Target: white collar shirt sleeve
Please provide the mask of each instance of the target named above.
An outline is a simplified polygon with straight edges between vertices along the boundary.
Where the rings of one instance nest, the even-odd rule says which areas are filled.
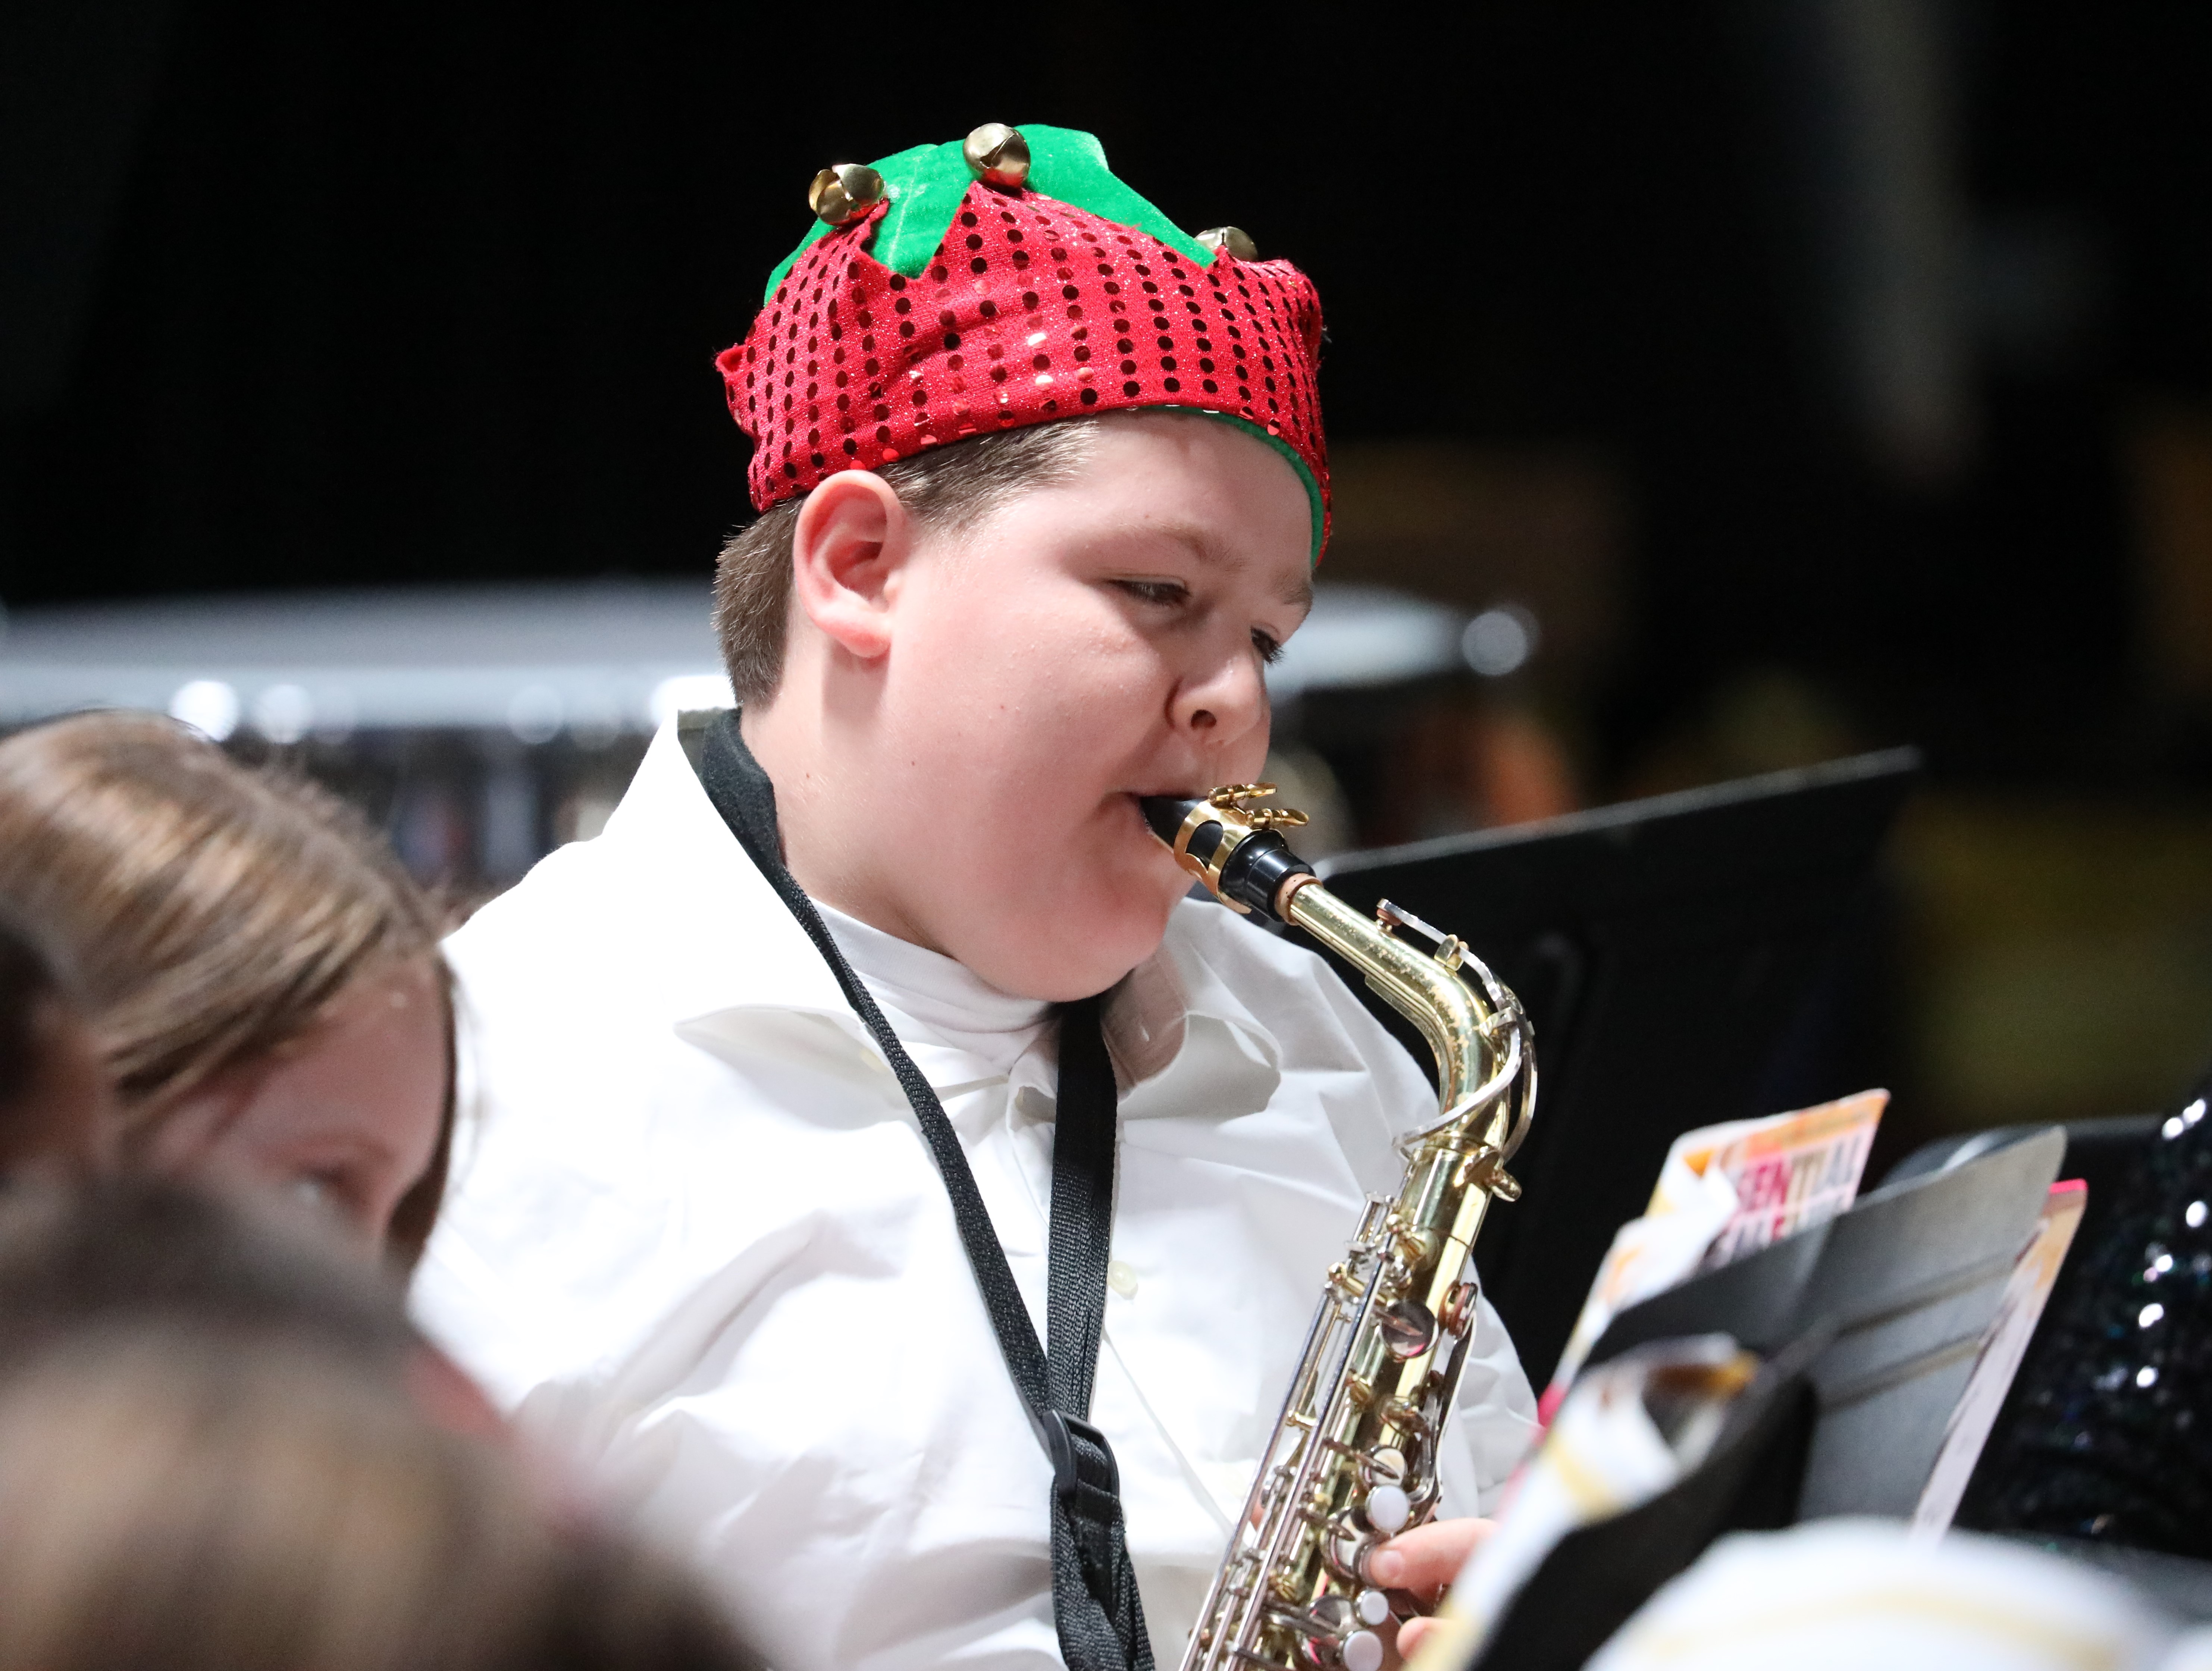
[[[1045,1530],[1050,1472],[999,1352],[944,1190],[900,1089],[822,961],[706,799],[671,727],[661,733],[602,836],[556,852],[449,941],[463,1012],[464,1117],[447,1205],[413,1291],[417,1317],[526,1428],[702,1571],[778,1671],[918,1671],[938,1665],[1046,1671],[1058,1664]],[[1395,1139],[1434,1104],[1422,1072],[1319,961],[1204,902],[1179,906],[1161,953],[1115,992],[1105,1027],[1124,1085],[1109,1290],[1092,1413],[1119,1459],[1129,1543],[1159,1663],[1173,1665],[1243,1502],[1330,1262],[1340,1255],[1366,1194],[1395,1188]],[[1043,1315],[1054,1091],[1048,1041],[1005,1068],[902,1028],[902,1039],[944,1101],[1033,1317]],[[1486,1509],[1534,1432],[1534,1401],[1504,1330],[1484,1305],[1443,1465],[1446,1513]]]

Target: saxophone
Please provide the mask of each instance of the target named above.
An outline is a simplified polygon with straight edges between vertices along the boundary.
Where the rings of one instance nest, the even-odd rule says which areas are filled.
[[[1364,1577],[1367,1555],[1379,1542],[1432,1517],[1438,1502],[1437,1444],[1452,1407],[1474,1322],[1478,1292],[1470,1254],[1490,1201],[1516,1200],[1520,1187],[1504,1169],[1529,1127],[1537,1090],[1531,1025],[1515,997],[1463,944],[1384,900],[1371,920],[1329,892],[1274,831],[1305,823],[1303,813],[1263,805],[1272,785],[1220,787],[1201,800],[1146,799],[1145,817],[1182,866],[1231,908],[1296,925],[1352,963],[1373,988],[1419,1028],[1438,1064],[1438,1116],[1401,1140],[1407,1167],[1395,1200],[1370,1199],[1346,1255],[1329,1269],[1317,1313],[1243,1515],[1199,1616],[1181,1671],[1380,1671],[1401,1619],[1418,1610],[1411,1596],[1372,1587]]]

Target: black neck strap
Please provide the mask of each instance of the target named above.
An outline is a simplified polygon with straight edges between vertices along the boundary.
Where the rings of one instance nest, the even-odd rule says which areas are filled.
[[[1095,997],[1061,1007],[1048,1277],[1048,1351],[1042,1349],[958,1139],[931,1085],[911,1060],[782,858],[773,786],[743,740],[734,709],[707,722],[698,775],[718,812],[831,969],[845,997],[881,1048],[907,1097],[951,1201],[957,1229],[1008,1370],[1054,1467],[1051,1524],[1055,1625],[1068,1671],[1152,1671],[1152,1658],[1125,1539],[1115,1459],[1105,1438],[1086,1420],[1103,1326],[1111,1227],[1117,1119],[1116,1089]]]

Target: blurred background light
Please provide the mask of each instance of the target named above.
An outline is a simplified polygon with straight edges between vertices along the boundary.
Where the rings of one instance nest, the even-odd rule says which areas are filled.
[[[282,746],[297,743],[307,735],[315,719],[314,704],[307,691],[298,684],[287,682],[270,685],[254,698],[252,708],[253,728],[270,743]]]
[[[1502,605],[1482,611],[1468,623],[1462,639],[1462,650],[1469,668],[1486,678],[1504,678],[1520,671],[1533,658],[1540,642],[1540,630],[1534,616],[1517,605]]]
[[[179,686],[167,705],[167,711],[177,720],[218,742],[226,741],[237,727],[241,710],[237,691],[229,684],[220,680],[194,679]]]
[[[508,727],[519,741],[531,744],[547,743],[561,733],[567,711],[560,692],[546,684],[530,684],[520,688],[509,701],[507,717]]]

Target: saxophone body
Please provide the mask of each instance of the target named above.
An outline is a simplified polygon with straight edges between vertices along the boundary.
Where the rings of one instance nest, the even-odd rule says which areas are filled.
[[[1298,926],[1342,957],[1422,1033],[1437,1063],[1438,1115],[1400,1142],[1407,1168],[1394,1199],[1370,1199],[1352,1245],[1328,1273],[1320,1305],[1249,1498],[1194,1629],[1182,1671],[1380,1671],[1401,1619],[1419,1610],[1411,1597],[1368,1584],[1366,1555],[1379,1543],[1436,1513],[1439,1442],[1452,1408],[1476,1317],[1473,1245],[1492,1200],[1516,1199],[1519,1187],[1504,1169],[1532,1120],[1537,1083],[1530,1026],[1514,996],[1463,945],[1384,901],[1371,918],[1331,894],[1273,831],[1304,822],[1301,814],[1263,805],[1269,785],[1220,788],[1201,801],[1146,800],[1146,817],[1182,865],[1230,907]]]

